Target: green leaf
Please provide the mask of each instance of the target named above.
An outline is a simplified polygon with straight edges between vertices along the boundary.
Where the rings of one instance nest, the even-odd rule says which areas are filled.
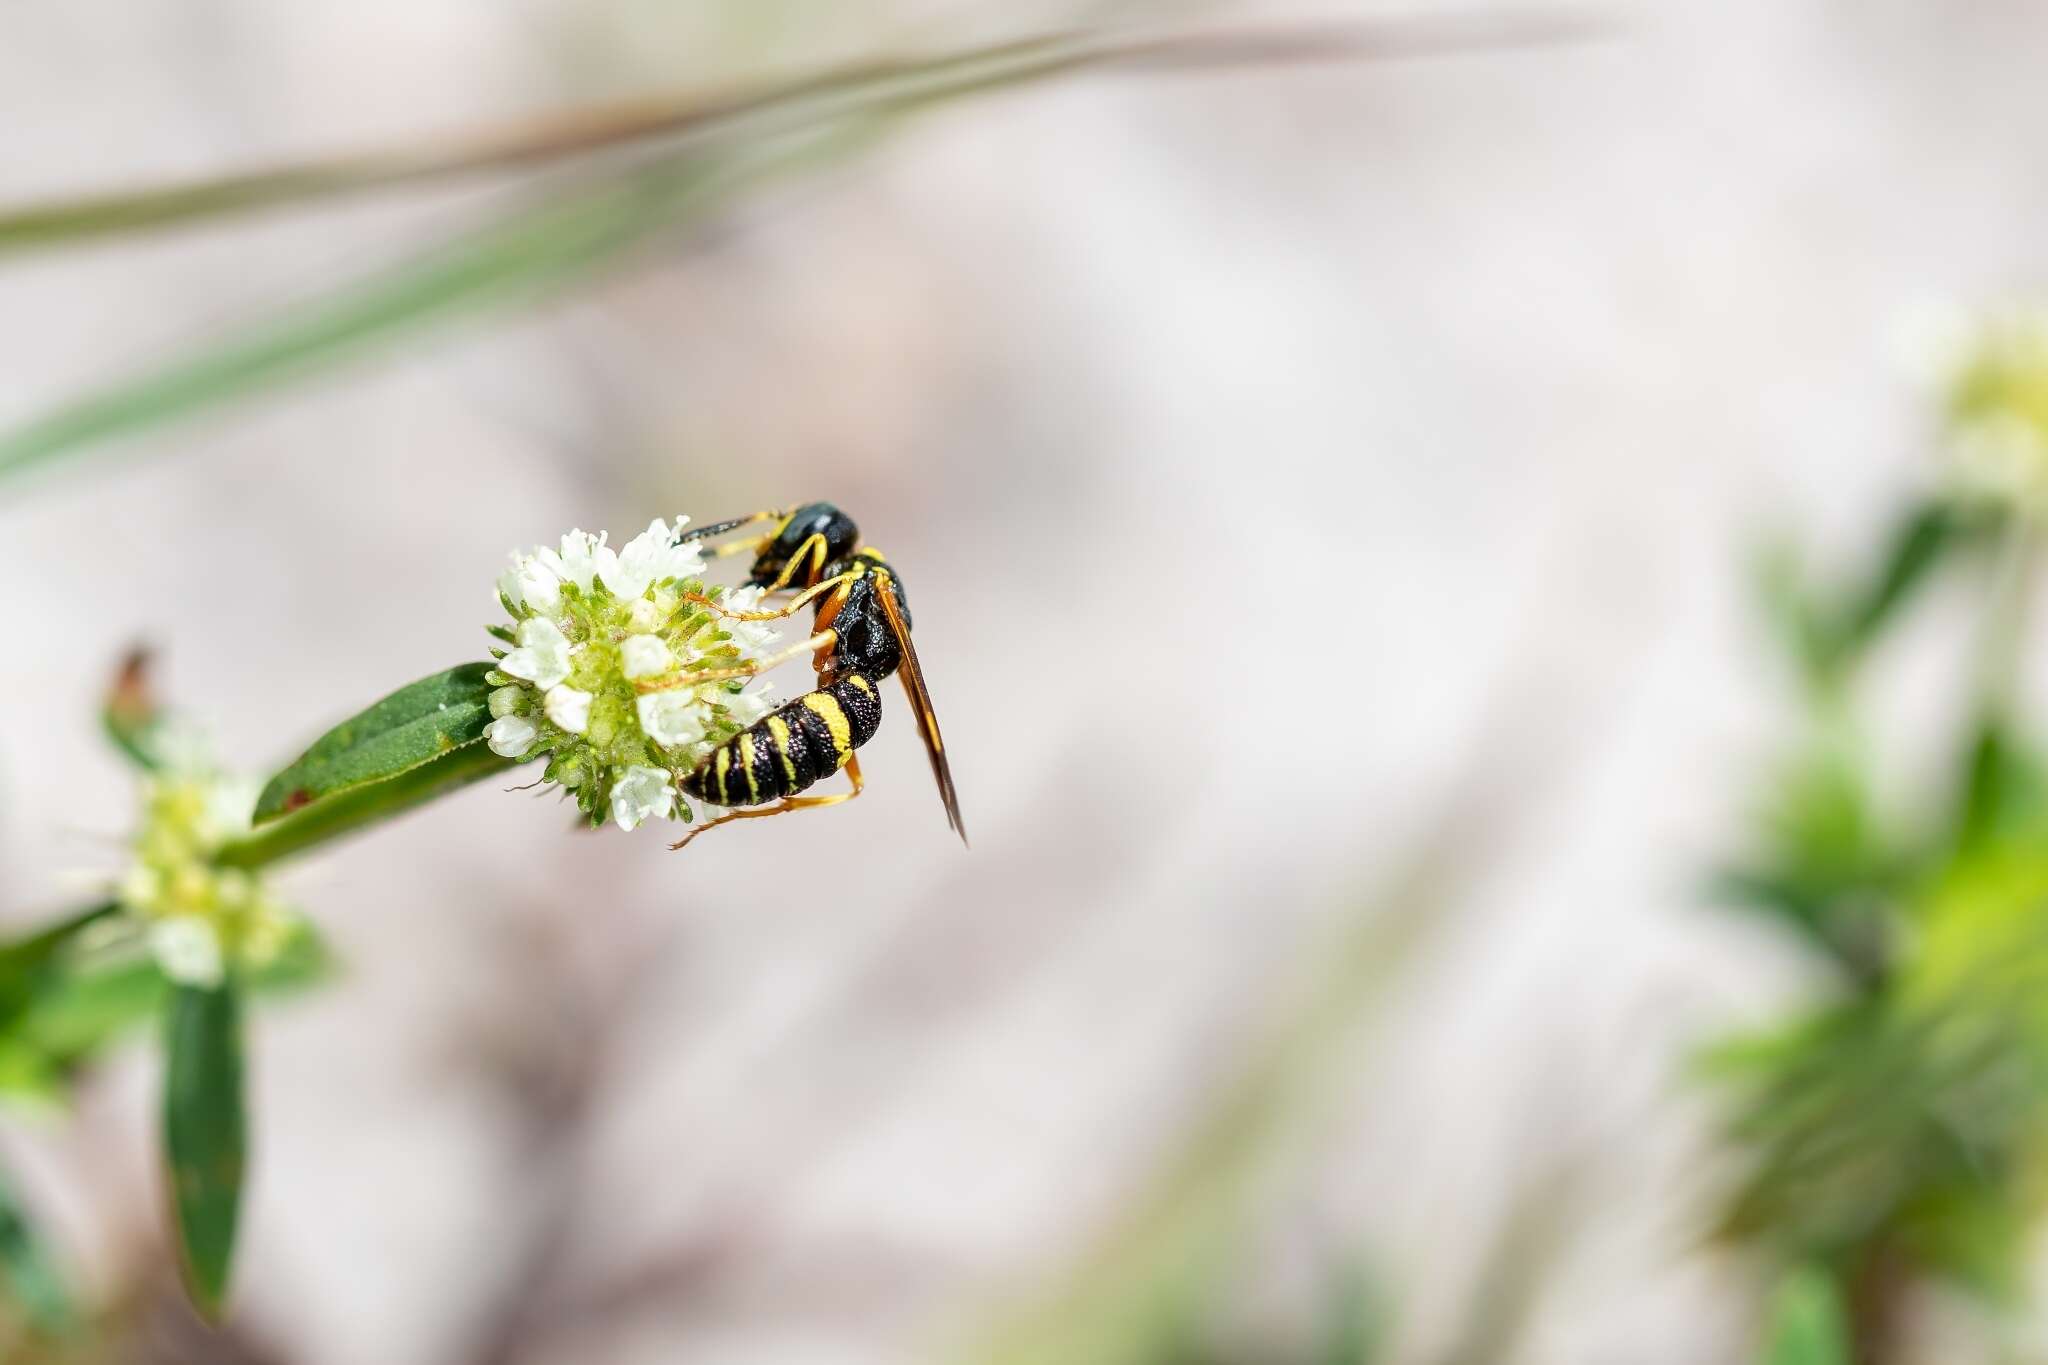
[[[163,1136],[182,1267],[187,1290],[196,1308],[209,1320],[219,1320],[225,1302],[238,1219],[246,1158],[239,992],[232,978],[217,989],[180,986],[172,990],[167,1012]]]
[[[74,1309],[62,1272],[24,1207],[18,1201],[9,1181],[0,1178],[0,1276],[4,1276],[8,1292],[30,1324],[41,1333],[53,1336],[66,1333],[75,1323]]]
[[[1851,1365],[1846,1321],[1838,1290],[1830,1277],[1818,1268],[1803,1265],[1787,1273],[1776,1288],[1770,1311],[1762,1365]]]
[[[71,944],[76,935],[94,923],[118,913],[120,906],[114,902],[105,902],[74,913],[43,929],[0,945],[0,1030],[24,1006],[54,959]]]
[[[250,868],[260,867],[396,816],[460,787],[507,774],[521,762],[501,757],[482,744],[472,743],[388,780],[357,787],[270,822],[250,836],[221,848],[214,861],[220,866]]]
[[[490,663],[469,663],[427,677],[399,689],[323,735],[305,753],[271,779],[260,794],[252,819],[259,826],[330,796],[391,779],[467,745],[479,742],[491,718],[488,707]]]
[[[138,935],[119,952],[68,956],[53,961],[20,1011],[0,1026],[0,1095],[42,1106],[62,1105],[71,1073],[151,1019],[161,1016],[172,988]],[[251,995],[288,995],[324,982],[334,974],[333,958],[312,922],[297,919],[276,958],[242,973],[241,984]]]

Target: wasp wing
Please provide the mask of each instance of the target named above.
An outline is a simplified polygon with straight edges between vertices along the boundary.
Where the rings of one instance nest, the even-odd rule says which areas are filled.
[[[900,676],[913,708],[914,714],[947,815],[949,826],[967,843],[955,788],[930,694],[913,645],[909,628],[898,605],[892,583],[882,582],[876,593],[901,654]]]

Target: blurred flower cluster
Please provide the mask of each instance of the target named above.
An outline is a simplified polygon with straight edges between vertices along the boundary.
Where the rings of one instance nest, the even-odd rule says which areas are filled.
[[[230,840],[247,834],[257,786],[223,773],[186,743],[185,756],[142,777],[143,810],[131,864],[117,886],[118,899],[127,910],[145,921],[153,954],[167,978],[185,984],[210,987],[220,984],[227,969],[260,970],[273,964],[292,939],[297,920],[255,871],[216,865],[215,856]]]

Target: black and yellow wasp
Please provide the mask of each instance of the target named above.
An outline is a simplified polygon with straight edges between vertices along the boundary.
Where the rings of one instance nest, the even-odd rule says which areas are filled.
[[[702,598],[698,603],[738,620],[785,619],[811,604],[814,631],[806,641],[744,669],[694,675],[692,681],[758,672],[806,652],[812,653],[819,686],[781,706],[711,752],[679,785],[699,800],[735,808],[690,833],[675,848],[720,823],[842,803],[859,795],[864,785],[855,751],[875,734],[881,719],[879,684],[893,673],[901,676],[950,825],[967,842],[957,797],[933,705],[911,638],[911,617],[901,578],[876,549],[862,546],[857,525],[836,507],[823,502],[769,511],[689,530],[678,541],[706,541],[751,525],[774,522],[772,531],[719,546],[717,556],[754,552],[749,581],[767,594],[795,593],[786,604],[773,610],[734,612]],[[797,795],[843,767],[852,790],[822,797]]]

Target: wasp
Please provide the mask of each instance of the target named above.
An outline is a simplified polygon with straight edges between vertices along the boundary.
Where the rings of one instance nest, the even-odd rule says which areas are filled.
[[[893,674],[902,679],[951,828],[967,842],[956,792],[929,689],[911,639],[911,616],[901,578],[878,550],[863,545],[856,523],[836,507],[822,502],[768,511],[692,529],[677,542],[710,540],[750,525],[774,522],[773,530],[717,547],[716,556],[753,552],[749,582],[770,594],[794,592],[787,604],[773,610],[733,612],[703,597],[694,602],[735,620],[786,619],[810,605],[814,632],[800,644],[746,667],[691,675],[689,685],[724,677],[750,676],[806,652],[812,653],[818,687],[784,704],[711,752],[679,783],[683,791],[701,800],[734,808],[672,845],[679,850],[702,832],[733,820],[762,817],[850,801],[865,788],[856,751],[875,734],[881,719],[879,684]],[[844,768],[852,790],[823,796],[798,795],[820,780]]]

